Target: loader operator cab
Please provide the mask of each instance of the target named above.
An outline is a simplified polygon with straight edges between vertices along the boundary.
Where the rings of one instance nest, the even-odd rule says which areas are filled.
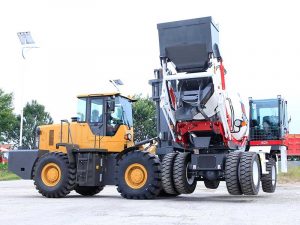
[[[287,102],[282,99],[279,95],[277,99],[254,100],[253,101],[251,97],[249,102],[250,106],[250,140],[279,140],[284,139],[288,132],[288,127],[287,106]]]
[[[132,100],[121,95],[117,93],[110,94],[102,94],[94,95],[78,96],[77,113],[77,122],[82,123],[88,123],[94,135],[103,136],[114,136],[118,130],[121,125],[126,125],[129,129],[133,127],[132,112],[132,106],[131,104]]]

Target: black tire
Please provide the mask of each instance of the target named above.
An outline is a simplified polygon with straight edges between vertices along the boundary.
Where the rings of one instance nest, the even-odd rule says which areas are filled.
[[[225,176],[226,186],[229,194],[234,195],[242,195],[242,192],[239,180],[239,166],[241,154],[241,152],[231,152],[227,155],[225,165]]]
[[[148,152],[144,151],[134,150],[123,155],[117,163],[115,174],[116,183],[118,192],[120,193],[122,197],[129,199],[152,199],[159,195],[162,188],[161,179],[161,164],[159,159],[154,155]],[[143,166],[147,173],[147,178],[143,186],[136,188],[131,187],[125,177],[127,169],[128,169],[135,164],[138,164]]]
[[[248,195],[257,195],[259,191],[260,183],[260,177],[261,171],[259,158],[257,154],[253,152],[243,152],[240,161],[239,170],[241,187],[243,194]]]
[[[209,189],[217,189],[219,187],[220,181],[216,180],[210,181],[212,180],[204,180],[205,187]]]
[[[169,153],[165,155],[162,161],[162,186],[165,193],[171,195],[175,195],[175,196],[179,194],[176,190],[174,185],[173,172],[174,163],[177,153]]]
[[[262,190],[267,193],[274,193],[276,188],[277,180],[276,163],[274,159],[272,158],[270,158],[266,165],[266,170],[270,173],[268,174],[262,174],[261,183],[262,181]]]
[[[158,195],[158,197],[175,197],[179,195],[179,193],[173,194],[169,194],[167,193],[162,189]]]
[[[95,195],[99,193],[103,190],[104,187],[102,186],[77,186],[76,188],[75,186],[75,191],[79,194],[85,196],[91,196]]]
[[[69,163],[67,155],[63,153],[59,152],[52,152],[46,154],[39,158],[34,167],[33,174],[33,179],[37,190],[44,196],[50,198],[59,198],[64,197],[68,194],[74,189],[76,180],[76,168]],[[55,164],[60,170],[60,177],[57,184],[53,186],[47,185],[43,180],[41,175],[44,167],[50,164]]]
[[[190,162],[190,157],[191,159],[190,153],[178,153],[175,158],[173,171],[174,185],[177,192],[181,194],[189,194],[193,193],[196,187],[197,183],[197,181],[194,176],[189,177],[189,174],[187,170]]]

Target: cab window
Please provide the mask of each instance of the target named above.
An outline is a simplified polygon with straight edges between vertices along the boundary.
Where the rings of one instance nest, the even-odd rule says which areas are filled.
[[[79,100],[78,98],[77,111],[77,117],[79,122],[83,122],[86,121],[86,98],[80,98]]]
[[[92,99],[91,102],[90,120],[91,123],[96,123],[103,122],[103,99]]]
[[[115,107],[114,112],[108,115],[107,124],[107,130],[106,135],[109,136],[114,136],[121,124],[122,125],[127,125],[129,129],[133,126],[132,117],[132,106],[128,99],[127,99],[120,97],[116,97],[115,102]]]
[[[109,136],[114,136],[118,129],[121,124],[123,124],[122,117],[123,119],[123,115],[121,106],[119,101],[119,97],[118,96],[115,100],[115,105],[114,112],[108,114],[107,123],[106,135]]]

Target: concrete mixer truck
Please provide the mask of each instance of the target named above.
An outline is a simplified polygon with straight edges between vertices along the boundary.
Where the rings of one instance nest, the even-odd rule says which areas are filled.
[[[276,182],[272,182],[274,170],[268,165],[269,159],[276,159],[275,154],[269,151],[261,153],[259,147],[249,152],[248,139],[249,130],[247,114],[243,103],[237,95],[229,95],[227,90],[226,71],[219,49],[218,27],[214,24],[211,17],[202,18],[158,24],[161,68],[154,71],[155,79],[150,81],[152,88],[152,98],[156,102],[157,114],[157,130],[159,137],[157,153],[162,160],[162,185],[165,192],[171,195],[188,194],[193,192],[198,181],[203,181],[207,188],[216,189],[221,181],[225,181],[229,193],[233,195],[255,195],[259,192],[260,182],[276,186]],[[273,192],[276,188],[269,188],[265,192]]]

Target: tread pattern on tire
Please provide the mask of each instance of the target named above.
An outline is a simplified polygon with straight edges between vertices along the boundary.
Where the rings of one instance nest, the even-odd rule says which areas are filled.
[[[127,153],[122,156],[117,163],[115,170],[115,179],[117,190],[121,195],[123,197],[129,199],[152,199],[159,195],[162,188],[161,177],[161,165],[160,161],[158,157],[146,151],[135,150]],[[130,158],[130,157],[134,157],[138,159],[135,163],[148,162],[151,167],[151,171],[147,171],[148,173],[148,179],[145,185],[148,187],[143,187],[137,190],[130,190],[127,185],[123,185],[121,179],[125,179],[122,175],[125,171],[120,171],[121,165],[123,160]],[[152,173],[153,177],[149,177],[150,173]]]
[[[172,195],[176,195],[180,194],[176,191],[174,184],[173,173],[174,161],[177,154],[178,153],[169,153],[165,155],[162,161],[162,186],[164,191],[168,194]]]
[[[196,179],[194,180],[192,184],[190,184],[187,182],[186,171],[186,167],[189,160],[190,154],[191,153],[178,153],[176,157],[175,157],[173,173],[175,190],[181,194],[189,194],[193,193],[196,187],[197,183]]]
[[[76,188],[75,186],[75,191],[79,194],[85,196],[92,196],[97,194],[101,192],[104,188],[103,186],[77,186]]]
[[[35,164],[33,171],[33,176],[34,184],[39,193],[46,197],[51,198],[59,198],[64,197],[70,193],[74,188],[76,184],[76,168],[69,163],[67,155],[61,152],[51,152],[42,156]],[[39,165],[43,160],[47,160],[47,156],[48,158],[53,157],[54,157],[59,160],[67,166],[67,174],[62,175],[62,176],[66,175],[66,179],[63,183],[60,188],[56,190],[50,191],[45,190],[40,184],[41,181],[38,181],[39,177],[37,177],[39,171],[37,171]],[[65,171],[61,171],[62,173]]]
[[[257,153],[251,152],[243,152],[242,156],[241,157],[239,168],[240,172],[240,179],[241,189],[244,195],[257,195],[259,191],[260,181],[260,164]],[[253,165],[253,160],[257,160],[258,166],[258,172],[259,176],[258,183],[257,187],[254,186],[253,179],[253,168],[252,163]]]
[[[275,183],[273,186],[272,181],[272,173],[271,175],[273,164],[275,167],[275,173],[276,173],[276,162],[275,161],[272,157],[271,159],[270,157],[269,162],[267,162],[266,168],[269,173],[270,174],[262,174],[261,183],[262,181],[262,190],[267,193],[274,193],[276,188],[277,180],[277,174],[276,174],[275,175]]]
[[[232,152],[227,155],[225,166],[225,178],[227,190],[228,190],[229,194],[234,195],[241,195],[243,194],[241,188],[239,180],[239,174],[238,174],[240,159],[241,152]]]

